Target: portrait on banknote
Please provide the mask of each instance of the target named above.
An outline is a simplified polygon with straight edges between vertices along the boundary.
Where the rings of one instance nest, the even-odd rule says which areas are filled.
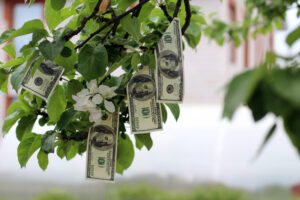
[[[131,94],[133,98],[143,101],[147,100],[151,98],[155,95],[155,91],[156,89],[154,80],[148,75],[143,74],[135,77],[130,81],[129,86],[130,94]]]
[[[178,56],[172,51],[170,50],[166,50],[160,53],[162,54],[159,55],[158,62],[159,68],[162,74],[171,79],[176,78],[179,76],[179,68],[180,70],[179,64],[179,60]]]
[[[34,94],[46,100],[48,100],[51,94],[59,80],[64,70],[62,67],[57,65],[50,61],[45,61],[40,64],[40,65],[33,74],[32,72],[34,64],[34,63],[31,65],[24,78],[21,84],[23,88],[28,90]]]
[[[116,141],[116,137],[113,132],[113,131],[110,127],[101,125],[98,125],[91,130],[91,145],[95,148],[102,151],[107,150],[113,147]]]

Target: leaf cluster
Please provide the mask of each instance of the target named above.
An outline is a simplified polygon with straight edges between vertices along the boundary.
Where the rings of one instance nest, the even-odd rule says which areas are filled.
[[[21,167],[25,167],[31,156],[37,151],[38,164],[45,171],[49,163],[48,156],[54,153],[62,159],[71,160],[77,155],[82,155],[86,150],[88,131],[93,124],[89,122],[89,114],[74,110],[75,101],[71,98],[88,85],[86,83],[95,78],[99,84],[116,87],[117,96],[112,99],[113,104],[119,108],[119,130],[117,166],[117,172],[122,174],[132,163],[134,156],[134,145],[127,133],[126,126],[129,122],[128,110],[126,102],[126,85],[141,64],[156,68],[154,50],[161,37],[169,25],[169,19],[178,16],[181,20],[186,44],[194,48],[199,43],[201,35],[201,27],[205,22],[201,9],[190,5],[188,0],[183,2],[172,0],[160,2],[153,0],[112,0],[106,11],[99,11],[102,0],[74,0],[68,5],[65,0],[45,0],[44,9],[46,25],[39,19],[27,21],[21,28],[7,30],[0,35],[0,45],[5,44],[3,49],[11,59],[6,62],[0,62],[0,90],[6,93],[9,81],[14,89],[18,94],[18,100],[10,106],[2,129],[4,137],[16,123],[17,124],[16,133],[20,143],[18,147],[18,157]],[[41,63],[46,61],[61,66],[65,69],[62,78],[47,102],[25,90],[19,87],[27,70],[31,67],[31,75],[33,75]],[[150,133],[135,136],[135,147],[140,150],[144,147],[149,150],[154,146]],[[31,34],[31,40],[21,48],[20,52],[16,52],[14,44],[9,42],[15,38],[27,34]],[[180,110],[178,104],[162,104],[165,124],[167,120],[167,111],[167,106],[178,121]],[[33,126],[47,127],[47,133],[32,133]],[[113,75],[117,69],[121,69],[121,75]],[[29,6],[33,4],[35,0],[25,1]],[[191,16],[188,15],[191,6]],[[161,6],[166,7],[164,12]]]
[[[251,110],[254,121],[259,121],[269,114],[273,114],[277,118],[283,121],[284,127],[285,130],[292,143],[300,154],[300,127],[298,122],[300,115],[300,97],[299,93],[300,85],[300,71],[299,64],[295,63],[289,67],[282,68],[274,63],[274,57],[273,59],[269,59],[258,67],[247,71],[236,76],[232,80],[227,86],[223,113],[223,117],[231,119],[238,107],[242,105],[246,106]],[[260,153],[263,147],[271,137],[277,127],[275,122],[266,136],[266,138],[259,150]]]

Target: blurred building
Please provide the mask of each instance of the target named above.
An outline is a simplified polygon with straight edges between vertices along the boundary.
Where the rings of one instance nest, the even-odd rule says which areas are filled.
[[[202,104],[221,104],[223,97],[223,88],[233,75],[240,72],[245,69],[255,66],[262,61],[264,54],[268,49],[272,49],[273,43],[272,35],[259,35],[254,41],[251,37],[238,48],[235,48],[233,44],[227,44],[222,47],[217,46],[214,41],[210,41],[207,37],[203,36],[197,49],[196,50],[188,49],[185,52],[185,76],[186,84],[185,103]],[[25,21],[36,18],[43,18],[43,11],[42,0],[36,0],[36,4],[29,8],[24,5],[24,0],[0,0],[0,33],[9,28],[20,28]],[[218,17],[229,23],[242,20],[246,12],[243,6],[243,0],[225,0],[221,2],[220,0],[194,0],[190,3],[203,7],[206,16],[215,11]],[[12,100],[13,93],[11,90],[8,95],[1,94],[0,99],[0,113],[4,113],[6,108]],[[30,36],[22,36],[14,40],[18,51],[24,43],[30,40]],[[5,61],[8,59],[2,50],[0,50],[0,61]],[[0,126],[2,121],[4,115],[1,115]]]
[[[291,188],[291,193],[293,197],[300,197],[300,184],[296,185]]]

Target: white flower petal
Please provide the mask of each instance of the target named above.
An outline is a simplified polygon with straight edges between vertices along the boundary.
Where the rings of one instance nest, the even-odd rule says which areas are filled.
[[[91,112],[97,112],[98,111],[97,106],[97,105],[90,100],[89,100],[86,105],[87,109]]]
[[[92,99],[92,102],[96,104],[101,104],[103,100],[102,96],[100,94],[96,94]]]
[[[100,85],[99,88],[99,93],[103,95],[107,93],[110,89],[108,86],[104,85]]]
[[[91,94],[94,94],[98,92],[98,88],[97,81],[96,79],[92,80],[86,84],[88,85],[87,86]]]
[[[100,121],[102,116],[101,110],[96,111],[98,112],[91,112],[89,117],[89,121],[92,122],[96,122],[96,123]]]
[[[89,100],[89,96],[85,96],[83,97],[75,98],[78,100],[75,100],[76,102],[79,106],[83,106],[87,104]]]
[[[76,94],[76,96],[81,97],[88,96],[89,94],[89,90],[87,89],[82,89],[81,91]]]
[[[106,97],[108,99],[110,99],[117,95],[114,91],[112,91],[108,93],[107,92]]]
[[[78,111],[83,111],[84,112],[88,111],[87,107],[85,106],[81,106],[77,104],[74,104],[74,109]]]
[[[115,112],[115,107],[113,103],[109,101],[105,100],[104,103],[104,105],[107,111],[109,111],[111,113]]]

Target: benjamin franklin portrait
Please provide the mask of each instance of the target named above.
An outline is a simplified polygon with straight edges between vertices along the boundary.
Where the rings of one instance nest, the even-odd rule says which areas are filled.
[[[91,145],[97,149],[103,151],[113,148],[113,144],[114,145],[116,141],[116,137],[113,132],[113,130],[109,127],[101,125],[97,126],[95,126],[91,131]]]
[[[139,76],[135,76],[130,82],[129,85],[129,89],[130,93],[133,97],[134,98],[143,101],[147,100],[151,98],[155,95],[155,85],[153,80],[150,76],[146,75],[137,75]]]
[[[61,71],[61,67],[57,65],[52,62],[48,61],[46,61],[41,63],[37,70],[38,70],[38,73],[35,74],[37,75],[34,80],[34,84],[37,86],[41,86],[44,82],[44,79],[47,78],[49,84],[49,80],[52,81],[56,78],[57,74],[57,73],[61,73],[58,71]]]
[[[179,67],[179,59],[177,55],[173,52],[169,50],[167,50],[160,53],[158,60],[159,69],[161,70],[162,74],[169,78],[175,78],[179,76],[179,71],[178,73]]]

